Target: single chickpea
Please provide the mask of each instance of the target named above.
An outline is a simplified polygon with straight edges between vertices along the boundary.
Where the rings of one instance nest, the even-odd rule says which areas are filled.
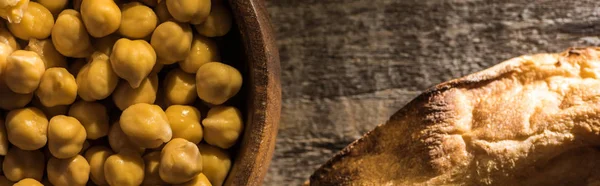
[[[184,139],[180,138],[175,138],[169,142],[165,145],[161,152],[161,160],[159,166],[159,174],[161,179],[166,182],[172,184],[182,184],[195,178],[198,174],[202,172],[202,157],[196,145]]]
[[[8,114],[6,120],[6,127],[8,136],[8,140],[14,145],[24,150],[36,150],[41,148],[46,145],[47,139],[47,135],[48,121],[46,117],[42,111],[36,108],[32,107],[27,108],[11,110]]]
[[[66,68],[67,66],[66,57],[59,53],[54,46],[51,39],[37,40],[39,39],[30,39],[28,45],[25,49],[25,50],[32,51],[38,54],[44,63],[46,69],[54,67],[62,67]]]
[[[40,39],[44,39],[50,36],[52,28],[54,24],[54,18],[51,12],[39,3],[33,2],[29,2],[26,8],[21,21],[18,23],[8,23],[8,28],[16,37],[24,40],[28,40],[32,38]]]
[[[52,30],[52,42],[57,51],[61,54],[65,56],[79,58],[90,56],[93,50],[88,32],[85,27],[83,23],[81,15],[78,11],[72,9],[68,9],[63,11],[59,14],[55,24]]]
[[[222,63],[215,62],[211,62],[203,65],[199,68],[196,74],[196,85],[197,93],[199,98],[206,102],[214,105],[218,105],[222,104],[232,97],[236,95],[239,91],[241,87],[242,83],[242,77],[239,71],[233,67]]]
[[[189,181],[182,184],[177,184],[173,186],[212,186],[211,182],[208,179],[203,173],[199,173],[195,178]]]
[[[211,37],[217,37],[226,35],[231,29],[233,20],[231,11],[224,5],[220,4],[216,4],[218,5],[213,6],[210,14],[204,23],[195,25],[197,32],[204,36]]]
[[[0,186],[11,186],[15,183],[7,179],[4,175],[0,175]],[[27,186],[29,186],[28,184]]]
[[[118,31],[122,35],[128,38],[135,39],[142,39],[148,37],[153,32],[157,25],[158,21],[157,16],[151,8],[142,4],[138,2],[131,2],[123,5],[122,8],[122,19],[121,24]]]
[[[120,119],[121,129],[133,143],[141,147],[148,148],[155,148],[172,139],[172,132],[165,112],[158,106],[145,103],[139,103],[129,107],[122,112]]]
[[[90,101],[101,100],[106,98],[112,94],[118,83],[119,79],[116,73],[113,72],[111,63],[109,60],[108,56],[102,53],[97,52],[93,54],[90,62],[83,66],[77,75],[76,80],[78,88],[78,94],[83,100]]]
[[[164,81],[164,86],[166,97],[166,101],[170,104],[176,104],[180,105],[191,104],[195,101],[197,96],[196,89],[196,80],[193,74],[189,74],[185,72],[180,69],[172,69],[167,75]]]
[[[43,105],[39,99],[33,99],[32,104],[34,107],[38,108],[49,118],[51,118],[58,115],[66,115],[68,111],[69,107],[69,105],[59,105],[51,107],[47,107]]]
[[[85,25],[90,35],[97,38],[103,37],[108,35],[118,30],[121,23],[121,12],[119,8],[116,3],[112,0],[82,0],[80,10]]]
[[[117,154],[111,155],[106,161],[104,165],[104,173],[106,180],[109,185],[117,186],[136,186],[141,184],[144,178],[144,161],[138,153],[128,149],[125,149]]]
[[[42,184],[38,181],[34,179],[30,178],[25,178],[27,179],[23,179],[14,184],[13,186],[45,186]]]
[[[52,14],[56,16],[57,15],[63,10],[65,9],[69,1],[70,0],[37,0],[37,2],[47,8]]]
[[[187,140],[195,144],[197,144],[202,140],[203,136],[203,132],[202,127],[200,123],[201,119],[201,115],[200,111],[195,108],[191,106],[181,105],[171,105],[165,112],[166,114],[173,133],[173,138],[182,138]]]
[[[8,20],[9,23],[20,23],[22,20],[28,5],[29,1],[30,0],[14,0],[10,1],[0,1],[0,17],[4,18],[4,19]]]
[[[187,24],[170,21],[165,22],[160,24],[155,30],[152,35],[150,43],[154,49],[159,60],[158,61],[165,64],[172,64],[178,61],[184,60],[188,55],[190,51],[193,36],[192,31],[189,25]]]
[[[112,150],[117,153],[125,149],[131,149],[137,152],[142,153],[145,151],[145,148],[140,147],[134,144],[133,143],[122,130],[119,122],[115,122],[111,127],[109,132],[108,137],[109,144]]]
[[[211,11],[211,0],[166,0],[166,4],[168,9],[170,13],[177,21],[186,23],[188,22],[192,24],[199,24],[205,21]]]
[[[9,45],[12,49],[13,51],[18,50],[22,49],[21,48],[19,44],[16,40],[11,32],[6,29],[8,28],[0,28],[0,42]]]
[[[152,74],[144,79],[141,84],[138,88],[133,88],[125,81],[121,81],[112,96],[113,100],[115,104],[120,110],[124,110],[128,107],[135,104],[140,103],[144,103],[153,104],[155,101],[158,88],[158,77],[156,74]]]
[[[173,19],[167,8],[166,1],[162,0],[158,4],[154,9],[154,11],[156,14],[158,18],[159,23],[162,23],[167,21]]]
[[[203,167],[203,172],[213,185],[217,186],[221,186],[224,182],[230,170],[232,164],[230,155],[224,150],[207,144],[199,144],[198,147],[202,155]]]
[[[73,117],[63,116],[65,115],[60,115],[54,117],[50,119],[48,127],[48,148],[50,152],[54,157],[63,159],[68,158],[75,157],[81,150],[86,139],[86,132],[84,127],[78,120]]]
[[[9,142],[7,136],[8,136],[5,125],[4,120],[0,118],[0,154],[1,156],[5,156],[8,150],[9,146]]]
[[[38,54],[34,52],[22,50],[17,50],[12,53],[7,57],[6,61],[6,65],[4,73],[4,79],[9,88],[16,93],[24,94],[28,94],[34,92],[38,88],[40,80],[45,71],[45,67],[44,63]]]
[[[145,174],[144,179],[142,185],[165,185],[166,183],[160,178],[158,170],[159,165],[161,157],[161,152],[159,151],[156,151],[145,154],[143,157],[145,165]]]
[[[0,43],[0,78],[2,78],[3,73],[7,63],[7,59],[9,55],[13,52],[13,50],[9,45],[2,43]],[[4,81],[2,80],[4,79],[0,79],[0,80]]]
[[[44,172],[45,164],[45,160],[44,156],[42,152],[37,150],[33,151],[23,150],[16,147],[11,147],[8,151],[2,166],[5,177],[11,181],[18,181],[27,178],[32,178],[36,180],[42,180]]]
[[[108,57],[112,53],[113,47],[117,40],[121,39],[121,37],[117,34],[113,34],[100,38],[98,38],[94,39],[93,44],[94,47],[96,52],[101,52],[107,55]]]
[[[100,185],[107,185],[107,184],[104,173],[104,165],[109,156],[114,155],[113,151],[106,147],[102,146],[95,146],[90,148],[90,149],[86,151],[85,156],[86,160],[89,162],[90,168],[90,173],[91,179],[95,184]]]
[[[108,114],[105,106],[99,103],[95,102],[78,101],[71,105],[69,110],[68,115],[73,117],[77,119],[81,123],[85,129],[87,138],[88,139],[94,140],[107,135],[109,127],[108,120]]]
[[[204,129],[204,140],[209,144],[225,149],[227,149],[234,145],[243,129],[243,124],[241,112],[237,108],[229,106],[218,106],[210,109],[206,118],[202,122]]]
[[[75,79],[65,68],[59,67],[54,67],[46,70],[41,79],[39,87],[36,91],[36,94],[42,104],[47,107],[52,107],[62,105],[68,105],[74,102],[77,96],[77,84]]]
[[[84,186],[87,184],[89,178],[90,170],[90,166],[84,157],[80,155],[75,156],[70,158],[65,159],[61,159],[53,157],[48,161],[47,170],[47,176],[50,182],[54,185]]]
[[[179,62],[179,65],[182,70],[188,73],[195,74],[201,66],[207,63],[221,60],[220,57],[218,48],[216,43],[210,38],[205,37],[200,35],[194,35],[194,37],[189,55],[187,56],[185,60]]]
[[[111,61],[113,71],[120,77],[128,81],[131,87],[135,88],[139,87],[141,83],[151,72],[156,62],[156,53],[150,44],[143,40],[130,40],[125,38],[121,38],[115,43],[110,58],[110,63]]]
[[[7,110],[11,110],[24,107],[31,102],[31,101],[33,97],[33,93],[25,94],[19,94],[14,92],[10,90],[4,81],[3,81],[0,76],[0,97],[3,99],[0,99],[0,108]]]

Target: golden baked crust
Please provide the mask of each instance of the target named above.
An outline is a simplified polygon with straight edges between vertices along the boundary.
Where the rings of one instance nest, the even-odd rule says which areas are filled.
[[[309,180],[311,185],[588,185],[600,184],[600,130],[600,48],[573,48],[561,53],[529,55],[513,58],[486,70],[438,85],[419,96],[393,115],[387,123],[376,128],[348,146],[314,173]]]

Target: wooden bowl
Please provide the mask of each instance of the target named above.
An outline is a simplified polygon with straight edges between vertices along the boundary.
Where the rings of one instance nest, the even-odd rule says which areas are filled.
[[[236,67],[242,71],[245,79],[242,90],[237,97],[240,100],[242,111],[245,107],[245,127],[243,135],[236,148],[232,168],[226,180],[225,185],[261,185],[266,174],[273,153],[279,120],[281,105],[280,68],[278,51],[274,41],[274,36],[269,18],[263,0],[230,0],[229,4],[232,10],[236,25],[223,39],[226,46],[221,46],[224,60],[233,60],[238,61]]]

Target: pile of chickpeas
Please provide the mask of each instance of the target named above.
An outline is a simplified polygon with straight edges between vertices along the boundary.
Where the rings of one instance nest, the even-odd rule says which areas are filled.
[[[9,185],[31,186],[40,185],[74,186],[91,184],[120,186],[139,185],[222,185],[232,164],[229,149],[236,144],[243,129],[242,114],[228,101],[238,93],[242,84],[242,76],[237,69],[222,62],[215,38],[226,35],[232,27],[231,12],[222,0],[6,0],[0,0],[0,79],[0,159],[1,165],[0,186]]]

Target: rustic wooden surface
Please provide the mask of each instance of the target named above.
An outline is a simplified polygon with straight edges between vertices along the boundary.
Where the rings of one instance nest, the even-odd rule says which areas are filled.
[[[268,9],[276,32],[281,56],[283,101],[281,120],[275,153],[264,185],[299,185],[309,178],[314,170],[342,148],[379,124],[383,123],[396,111],[422,91],[438,83],[481,70],[509,58],[523,54],[547,52],[559,52],[571,46],[591,46],[600,45],[600,1],[587,0],[371,0],[267,0]]]

